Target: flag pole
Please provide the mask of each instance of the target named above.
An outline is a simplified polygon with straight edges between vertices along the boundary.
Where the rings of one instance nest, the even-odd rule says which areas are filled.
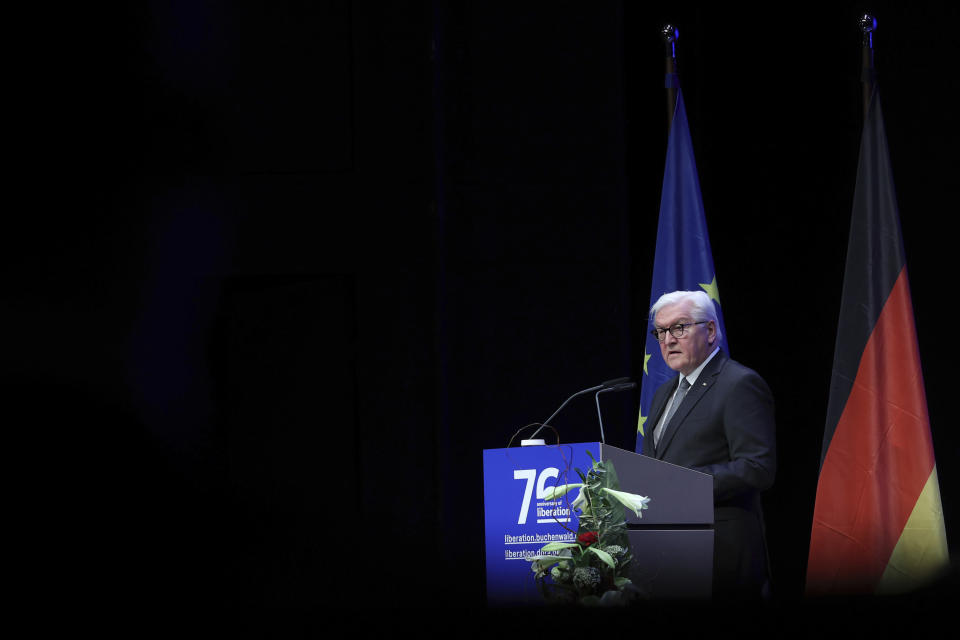
[[[661,34],[665,47],[665,85],[666,91],[668,132],[672,124],[672,121],[676,105],[677,90],[679,87],[679,78],[677,70],[676,53],[676,48],[675,43],[679,36],[679,31],[672,24],[665,24],[661,30]]]
[[[862,65],[861,74],[863,111],[864,121],[866,121],[875,82],[874,57],[872,35],[877,26],[876,18],[869,14],[864,14],[860,19],[860,26],[862,33]]]

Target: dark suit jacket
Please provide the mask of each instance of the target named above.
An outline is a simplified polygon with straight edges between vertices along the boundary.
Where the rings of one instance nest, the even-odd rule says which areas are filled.
[[[776,462],[774,403],[769,387],[756,372],[730,359],[721,350],[706,366],[662,434],[658,448],[654,448],[652,434],[644,439],[643,454],[712,475],[714,480],[715,531],[714,596],[752,596],[758,593],[768,575],[759,492],[770,487],[774,481]],[[653,426],[658,423],[679,380],[679,376],[659,387],[653,398],[650,414]]]

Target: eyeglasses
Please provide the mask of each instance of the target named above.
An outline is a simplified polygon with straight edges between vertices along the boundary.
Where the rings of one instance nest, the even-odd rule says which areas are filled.
[[[708,320],[689,323],[677,323],[665,329],[663,328],[655,328],[650,333],[658,342],[663,343],[666,337],[667,330],[672,336],[679,339],[685,335],[686,328],[695,325],[704,324],[710,321]]]

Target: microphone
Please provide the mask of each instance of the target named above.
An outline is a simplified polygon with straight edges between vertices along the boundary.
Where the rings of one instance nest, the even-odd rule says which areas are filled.
[[[635,388],[637,386],[635,382],[629,381],[631,382],[623,382],[598,390],[595,395],[595,399],[600,427],[601,441],[605,445],[605,439],[599,401],[599,394],[606,392],[614,392],[623,391]]]
[[[564,401],[556,411],[545,421],[541,425],[528,439],[521,442],[522,447],[524,443],[531,444],[537,444],[536,442],[532,442],[537,434],[544,426],[548,425],[553,418],[574,398],[581,395],[593,392],[600,392],[610,390],[624,390],[635,387],[636,383],[630,382],[630,377],[621,377],[603,382],[598,385],[576,392]],[[544,444],[541,440],[538,444]]]

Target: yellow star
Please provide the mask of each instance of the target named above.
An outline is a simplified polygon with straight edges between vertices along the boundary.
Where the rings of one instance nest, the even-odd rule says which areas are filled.
[[[640,433],[640,435],[645,435],[643,427],[647,419],[647,417],[643,416],[642,413],[639,415],[638,426],[638,433]]]
[[[715,274],[712,281],[710,284],[699,283],[699,286],[705,290],[708,294],[711,299],[715,300],[718,305],[720,304],[719,293]]]
[[[643,370],[645,375],[648,375],[647,363],[651,357],[651,354],[647,354],[645,349],[644,359]]]

